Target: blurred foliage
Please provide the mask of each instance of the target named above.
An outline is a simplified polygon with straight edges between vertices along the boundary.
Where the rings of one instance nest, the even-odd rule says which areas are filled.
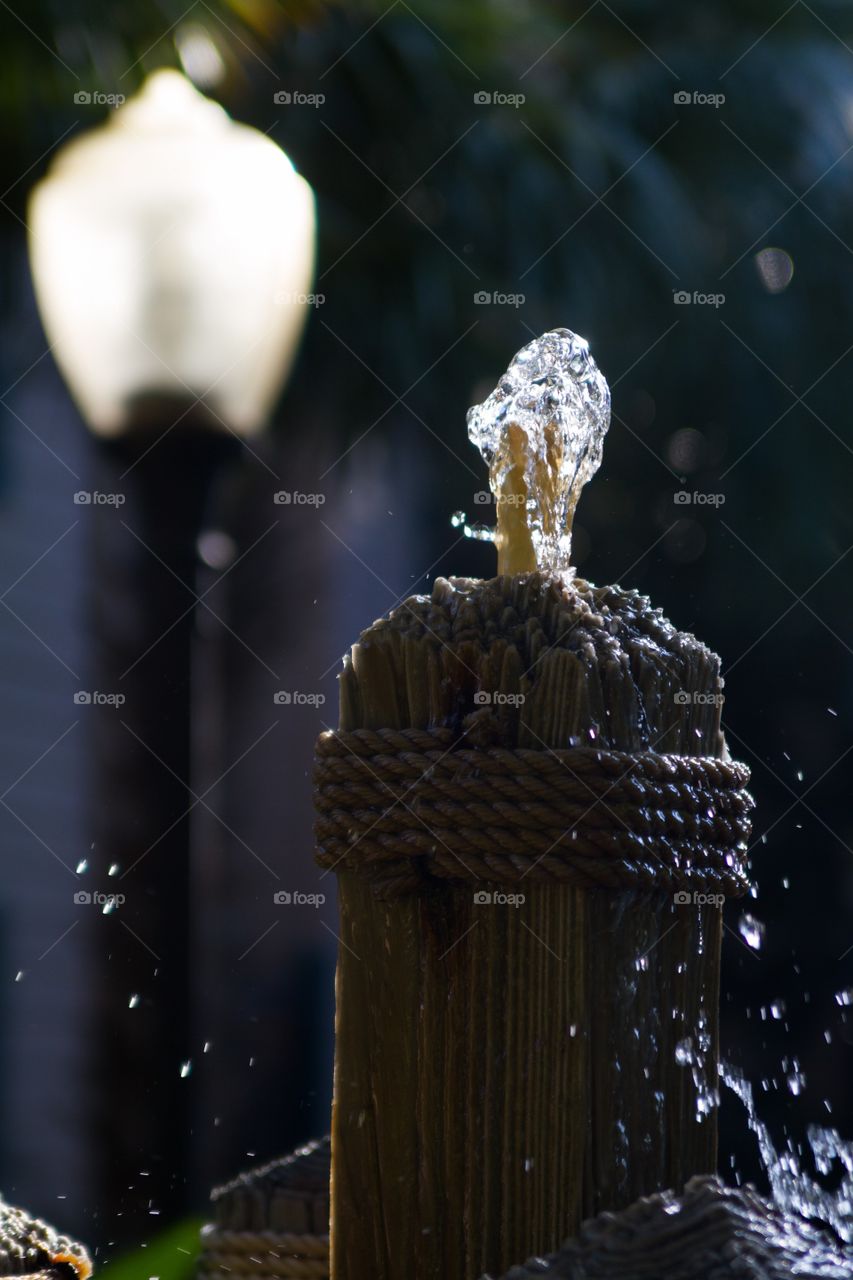
[[[200,1233],[203,1223],[201,1219],[189,1219],[175,1225],[158,1235],[143,1248],[138,1247],[128,1253],[96,1267],[96,1274],[106,1280],[144,1280],[147,1276],[158,1280],[192,1280],[200,1249]]]
[[[728,979],[741,993],[726,1032],[746,1061],[761,1061],[771,1033],[753,1009],[788,990],[793,1040],[809,1046],[809,1071],[819,1084],[802,1103],[823,1120],[821,1096],[842,1079],[851,1037],[842,1026],[837,1050],[821,1034],[841,1017],[831,994],[851,981],[849,912],[853,902],[853,825],[841,757],[853,724],[852,610],[847,553],[853,543],[849,406],[853,389],[853,7],[847,2],[775,6],[763,0],[529,3],[489,0],[342,4],[261,0],[123,4],[33,0],[25,10],[3,12],[2,159],[6,235],[19,241],[27,191],[60,137],[98,118],[72,101],[77,88],[129,93],[148,69],[177,60],[175,37],[190,20],[206,31],[225,67],[212,91],[236,117],[255,124],[284,145],[317,192],[320,221],[318,289],[327,301],[312,319],[303,355],[283,412],[288,420],[354,440],[374,429],[402,454],[413,432],[424,443],[433,473],[425,479],[418,567],[437,559],[438,569],[489,573],[494,554],[483,546],[460,547],[448,558],[447,512],[470,503],[484,471],[465,440],[464,411],[476,394],[489,389],[515,349],[543,329],[566,323],[587,337],[614,390],[614,416],[601,477],[582,498],[576,542],[580,567],[598,580],[627,579],[723,653],[730,668],[732,750],[754,764],[760,823],[772,847],[756,851],[763,903],[778,923],[759,962],[727,933]],[[795,267],[790,285],[773,293],[757,269],[755,254],[766,246],[784,249]],[[278,106],[273,95],[281,89],[326,95],[321,108]],[[724,495],[720,507],[673,505],[681,488]],[[522,306],[478,306],[479,290],[525,294]],[[674,305],[674,291],[725,294],[724,305]],[[477,105],[483,91],[525,95],[524,106]],[[726,95],[720,106],[675,103],[676,92]],[[827,774],[804,808],[795,804],[804,765],[807,785]],[[853,1128],[850,1097],[835,1112],[840,1127]],[[12,308],[22,287],[17,277],[3,293]]]

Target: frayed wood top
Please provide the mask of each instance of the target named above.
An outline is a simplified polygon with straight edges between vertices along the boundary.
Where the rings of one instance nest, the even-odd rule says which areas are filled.
[[[536,573],[490,579],[438,578],[430,595],[413,595],[364,630],[345,660],[341,681],[341,728],[432,727],[444,725],[458,732],[477,730],[470,718],[487,720],[491,738],[497,732],[506,745],[538,746],[535,738],[518,738],[519,720],[540,724],[537,732],[553,746],[596,746],[726,757],[720,727],[723,685],[719,657],[693,635],[679,630],[640,592]],[[570,718],[579,730],[554,741],[546,730],[558,717],[570,727],[563,711],[567,702],[576,708]]]
[[[12,1206],[0,1199],[0,1277],[4,1280],[24,1280],[86,1280],[92,1274],[92,1263],[84,1246],[57,1231],[43,1220],[32,1217],[22,1209]]]
[[[637,591],[615,586],[596,586],[578,577],[570,583],[559,577],[540,572],[488,579],[436,578],[431,594],[413,594],[362,632],[358,643],[365,644],[388,628],[424,641],[460,643],[477,639],[486,646],[498,638],[526,647],[536,635],[545,643],[575,649],[581,643],[591,643],[597,648],[611,648],[613,639],[645,639],[667,651],[683,644],[711,652],[689,632],[679,632],[659,608]]]
[[[217,1227],[222,1230],[242,1232],[270,1230],[324,1234],[328,1232],[329,1211],[330,1137],[325,1137],[310,1143],[286,1156],[245,1172],[212,1192]]]
[[[667,1280],[737,1280],[745,1276],[778,1279],[797,1276],[800,1280],[848,1280],[853,1273],[853,1252],[822,1227],[799,1216],[785,1213],[750,1187],[735,1189],[724,1185],[716,1176],[693,1177],[679,1196],[673,1190],[642,1198],[620,1213],[605,1212],[583,1224],[577,1237],[553,1254],[512,1267],[500,1280]]]

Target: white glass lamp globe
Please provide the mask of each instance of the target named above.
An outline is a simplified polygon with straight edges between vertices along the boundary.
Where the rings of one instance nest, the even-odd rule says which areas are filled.
[[[134,405],[151,397],[180,402],[200,399],[214,425],[245,435],[261,429],[288,372],[303,327],[314,264],[315,218],[313,194],[281,149],[260,131],[234,123],[220,106],[204,97],[178,71],[160,70],[148,78],[140,93],[115,111],[109,120],[63,148],[29,202],[30,255],[39,309],[55,357],[86,420],[99,435],[116,436],[128,426]]]

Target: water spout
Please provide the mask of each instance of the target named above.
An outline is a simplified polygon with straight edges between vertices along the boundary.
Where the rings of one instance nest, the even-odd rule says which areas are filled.
[[[571,524],[581,489],[600,466],[604,436],[610,424],[610,391],[590,354],[585,340],[567,329],[555,329],[540,336],[517,353],[492,394],[481,404],[470,408],[467,417],[469,435],[489,466],[490,485],[497,508],[498,573],[515,574],[537,569],[571,578]]]

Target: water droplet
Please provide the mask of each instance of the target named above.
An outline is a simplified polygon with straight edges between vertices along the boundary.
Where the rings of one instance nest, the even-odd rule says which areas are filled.
[[[487,542],[494,542],[496,537],[496,530],[482,523],[477,522],[469,525],[465,525],[463,531],[466,538]]]
[[[679,1041],[675,1047],[675,1060],[679,1065],[684,1066],[692,1064],[694,1055],[693,1052],[693,1043],[691,1038],[688,1037]]]
[[[140,1002],[140,998],[138,994],[132,994],[129,999],[128,1005],[129,1009],[134,1009],[138,1007]]]
[[[118,875],[120,868],[119,863],[112,863],[108,869],[108,875],[112,877]]]
[[[191,1074],[192,1068],[192,1063],[190,1059],[181,1064],[180,1071],[180,1078],[183,1079],[187,1078]]]
[[[495,542],[496,531],[485,524],[476,522],[469,524],[465,513],[460,510],[451,514],[450,521],[453,528],[462,528],[463,536],[473,540]]]
[[[76,874],[80,875],[85,873],[88,869],[88,860],[84,858],[78,862],[76,869]]]
[[[804,1073],[800,1070],[796,1070],[787,1075],[786,1082],[789,1090],[793,1096],[799,1096],[805,1087],[806,1083],[806,1078]]]
[[[853,988],[847,988],[835,994],[836,1003],[841,1006],[848,1006],[853,1005]]]
[[[745,943],[752,949],[756,951],[760,950],[763,942],[766,930],[765,925],[750,914],[745,912],[740,917],[738,921],[738,930]]]

